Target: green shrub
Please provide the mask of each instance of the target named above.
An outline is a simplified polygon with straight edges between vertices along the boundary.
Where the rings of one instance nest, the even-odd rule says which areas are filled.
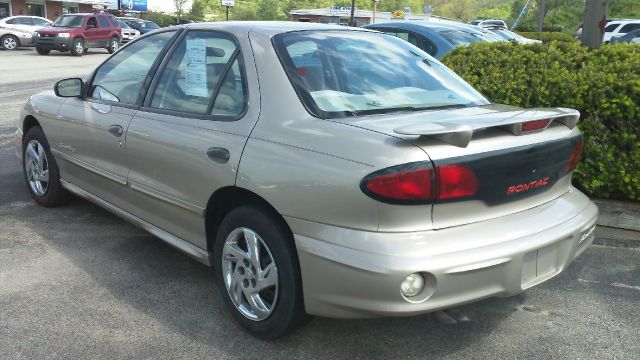
[[[557,41],[571,42],[575,42],[578,40],[570,34],[559,32],[517,32],[521,35],[527,38],[533,39],[540,40],[544,42]]]
[[[578,167],[574,175],[574,184],[590,195],[607,198],[640,200],[640,46],[628,45],[605,46],[596,50],[590,50],[574,42],[553,42],[545,44],[521,45],[513,43],[479,43],[457,49],[443,58],[443,62],[466,80],[493,102],[525,107],[565,107],[578,109],[582,115],[580,126],[585,135],[585,147],[584,160]]]

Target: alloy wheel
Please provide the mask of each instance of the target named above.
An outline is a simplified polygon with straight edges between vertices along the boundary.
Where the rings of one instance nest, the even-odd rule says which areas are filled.
[[[81,54],[85,51],[84,46],[82,42],[81,41],[77,41],[75,44],[75,49],[76,53]]]
[[[16,41],[13,37],[6,37],[3,41],[2,43],[4,48],[8,50],[12,50],[18,47],[16,46],[18,45]]]
[[[114,52],[118,50],[119,46],[119,45],[118,41],[114,40],[112,42],[112,48]]]
[[[235,229],[230,233],[225,241],[222,253],[222,266],[224,282],[229,296],[239,312],[247,318],[254,321],[260,321],[269,317],[275,308],[278,292],[278,269],[269,249],[263,240],[255,231],[245,227]]]
[[[24,162],[26,175],[31,189],[34,194],[38,196],[44,196],[47,191],[49,184],[49,166],[45,150],[42,144],[36,140],[31,140],[26,147]]]

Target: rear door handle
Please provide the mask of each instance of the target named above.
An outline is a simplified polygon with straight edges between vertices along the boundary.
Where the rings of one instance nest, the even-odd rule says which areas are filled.
[[[216,147],[212,147],[208,149],[207,148],[206,154],[210,160],[211,159],[214,162],[219,164],[223,164],[227,163],[230,157],[230,154],[228,150],[224,148]]]
[[[108,127],[108,131],[113,135],[116,137],[118,137],[122,136],[123,132],[123,130],[122,126],[118,125],[112,125]]]

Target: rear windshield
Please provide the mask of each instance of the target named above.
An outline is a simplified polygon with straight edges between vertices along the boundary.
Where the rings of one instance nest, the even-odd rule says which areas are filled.
[[[443,37],[453,45],[456,46],[468,45],[472,43],[486,41],[486,40],[479,36],[475,35],[472,33],[459,30],[444,30],[439,32]]]
[[[57,27],[82,27],[83,25],[84,20],[84,16],[74,15],[64,15],[66,16],[62,16],[55,21],[52,26]]]
[[[451,71],[425,52],[402,40],[390,35],[356,31],[298,31],[279,35],[274,38],[274,44],[283,65],[295,89],[309,111],[317,117],[332,118],[402,111],[413,111],[455,107],[465,107],[489,104],[485,98]]]

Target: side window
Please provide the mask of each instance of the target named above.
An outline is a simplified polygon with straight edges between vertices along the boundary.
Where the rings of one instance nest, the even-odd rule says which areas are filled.
[[[110,22],[113,27],[118,27],[120,26],[116,18],[111,16],[108,17],[108,18]]]
[[[611,32],[615,31],[615,29],[621,24],[617,23],[614,23],[616,24],[610,24],[605,27],[605,32]]]
[[[176,48],[158,80],[157,85],[151,100],[150,107],[200,115],[237,116],[244,111],[246,92],[243,69],[239,49],[231,37],[222,33],[203,31],[190,31]]]
[[[10,19],[5,22],[8,24],[17,24],[18,18],[12,18],[14,19]]]
[[[102,28],[108,28],[109,26],[109,24],[107,18],[104,16],[99,16],[98,19],[99,23],[99,27]]]
[[[637,29],[640,29],[640,23],[631,23],[622,27],[622,28],[620,31],[620,33],[627,33]]]
[[[48,26],[49,24],[48,22],[42,19],[34,19],[34,25],[41,26]]]
[[[158,55],[174,35],[176,31],[169,31],[155,34],[132,43],[108,59],[97,71],[93,81],[90,97],[99,100],[105,100],[132,105],[137,104],[143,84]]]
[[[87,21],[87,27],[97,27],[97,21],[95,17],[90,17]]]

